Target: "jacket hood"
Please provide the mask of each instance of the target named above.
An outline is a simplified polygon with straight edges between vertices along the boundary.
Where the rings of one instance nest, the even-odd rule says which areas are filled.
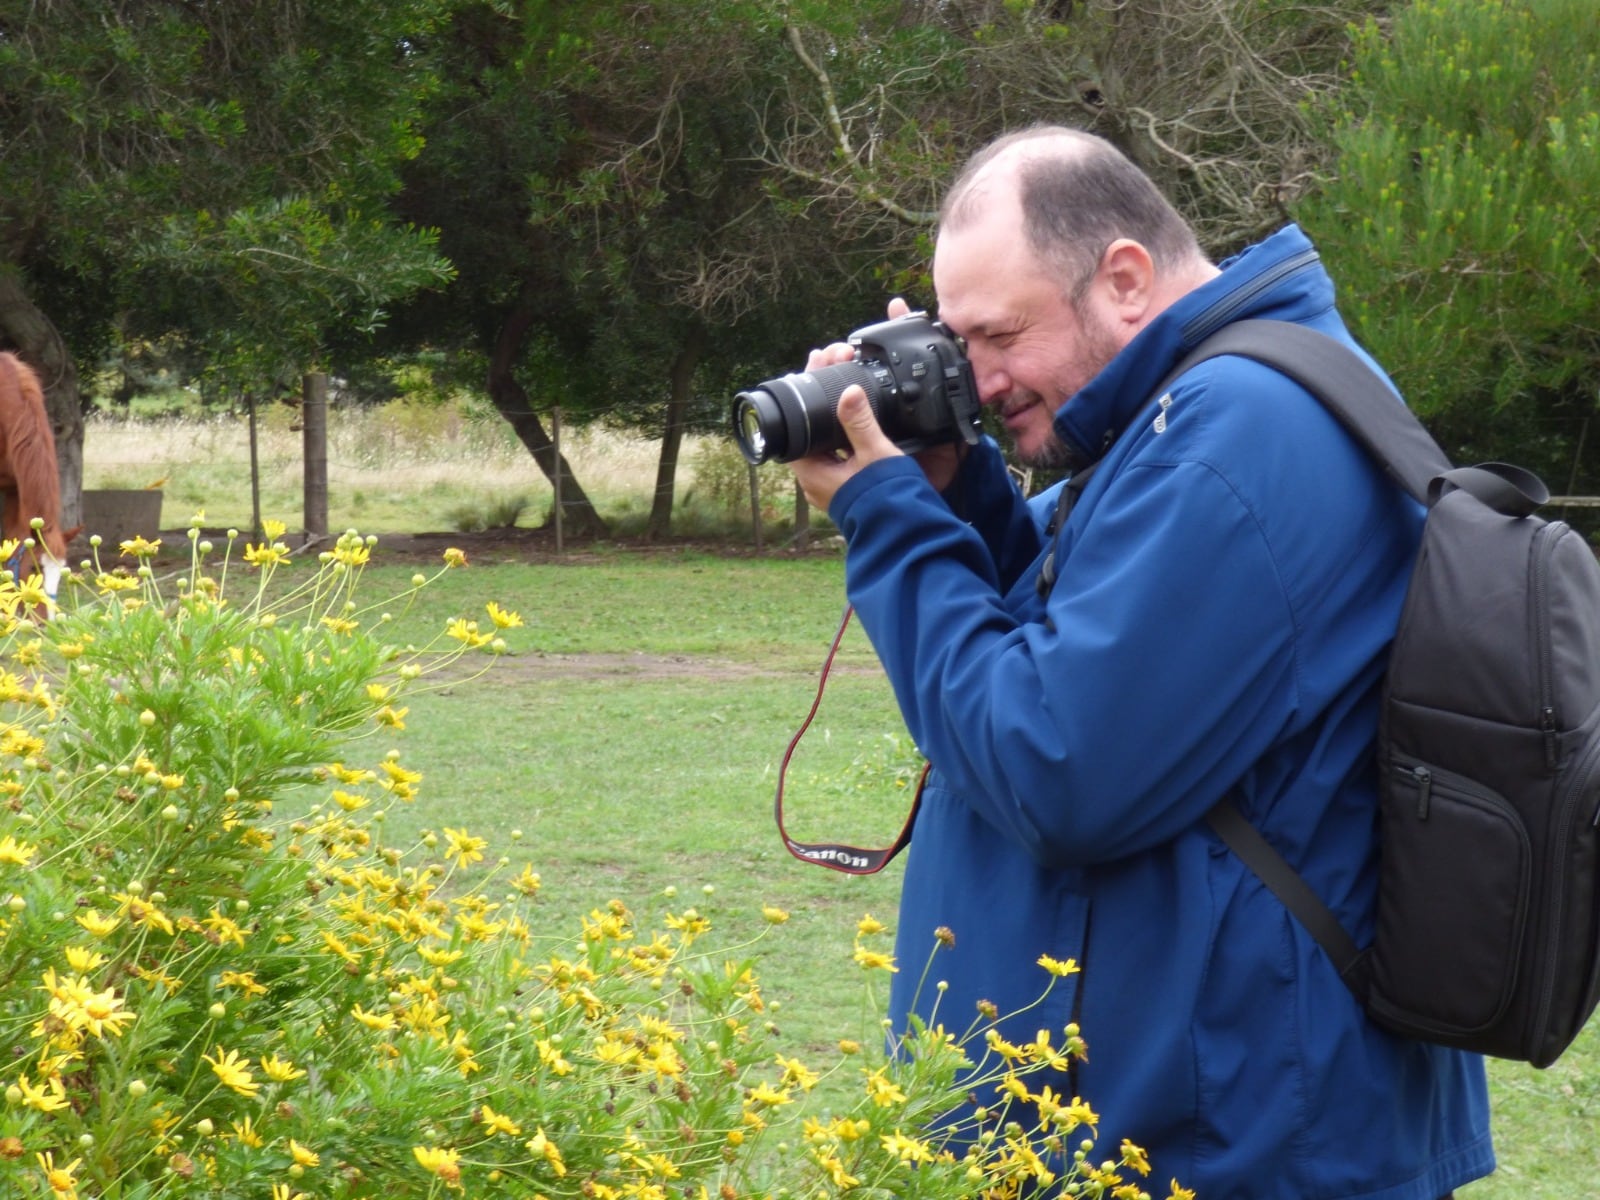
[[[1096,462],[1139,410],[1151,400],[1153,391],[1182,356],[1228,322],[1251,318],[1274,318],[1314,325],[1319,314],[1333,315],[1334,287],[1311,243],[1298,226],[1292,224],[1218,265],[1222,274],[1178,300],[1146,326],[1107,366],[1057,411],[1053,427],[1070,451],[1074,470]]]

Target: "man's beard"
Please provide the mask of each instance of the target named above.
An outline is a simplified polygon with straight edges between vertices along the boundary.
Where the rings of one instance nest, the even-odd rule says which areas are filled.
[[[1055,470],[1067,467],[1074,461],[1075,457],[1065,442],[1052,430],[1044,444],[1032,452],[1024,454],[1014,444],[1013,449],[1014,458],[1023,466],[1035,470]]]

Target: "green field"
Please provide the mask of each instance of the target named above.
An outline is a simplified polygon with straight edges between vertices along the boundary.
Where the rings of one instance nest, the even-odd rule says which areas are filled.
[[[617,898],[631,904],[672,889],[679,904],[695,904],[734,942],[762,933],[761,906],[786,908],[792,920],[767,936],[761,971],[769,994],[780,1001],[776,1022],[797,1049],[870,1028],[880,1002],[849,958],[854,924],[866,912],[893,918],[898,872],[856,879],[799,863],[783,852],[772,823],[772,798],[779,759],[815,696],[816,674],[840,615],[841,564],[835,559],[731,560],[688,553],[641,556],[619,554],[575,565],[496,565],[451,572],[395,628],[396,635],[420,641],[447,618],[493,599],[521,613],[527,627],[511,631],[514,652],[479,680],[447,684],[413,701],[402,744],[408,762],[428,772],[419,801],[390,820],[390,836],[399,842],[447,825],[468,827],[519,865],[526,859],[545,879],[544,901],[553,927]],[[851,631],[815,723],[796,757],[787,802],[794,836],[878,845],[891,838],[906,810],[910,762],[891,696],[863,637]],[[1544,1072],[1497,1062],[1491,1066],[1501,1172],[1464,1193],[1474,1199],[1600,1196],[1600,1026],[1592,1026],[1561,1062]],[[371,592],[403,587],[413,567],[373,570]]]

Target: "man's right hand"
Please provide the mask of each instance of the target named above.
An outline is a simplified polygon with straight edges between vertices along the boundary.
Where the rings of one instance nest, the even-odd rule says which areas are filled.
[[[872,462],[901,453],[883,433],[861,387],[853,385],[843,392],[838,403],[838,418],[850,444],[850,451],[807,456],[790,464],[810,503],[826,511],[839,485]],[[919,452],[916,458],[936,490],[943,491],[953,482],[967,447],[961,443],[950,443]],[[805,370],[810,371],[852,361],[856,351],[848,342],[838,342],[809,352]],[[912,310],[904,299],[897,297],[888,302],[887,315],[892,319],[907,315]]]

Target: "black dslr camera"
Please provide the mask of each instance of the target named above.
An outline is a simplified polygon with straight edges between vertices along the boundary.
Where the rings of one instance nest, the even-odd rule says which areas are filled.
[[[815,453],[847,448],[848,440],[837,420],[837,400],[851,384],[861,384],[885,434],[907,453],[959,439],[974,445],[980,440],[980,404],[971,367],[958,341],[942,324],[919,311],[853,331],[848,340],[857,354],[853,361],[769,380],[736,395],[732,413],[734,434],[745,457],[752,465],[768,461],[788,462]]]

